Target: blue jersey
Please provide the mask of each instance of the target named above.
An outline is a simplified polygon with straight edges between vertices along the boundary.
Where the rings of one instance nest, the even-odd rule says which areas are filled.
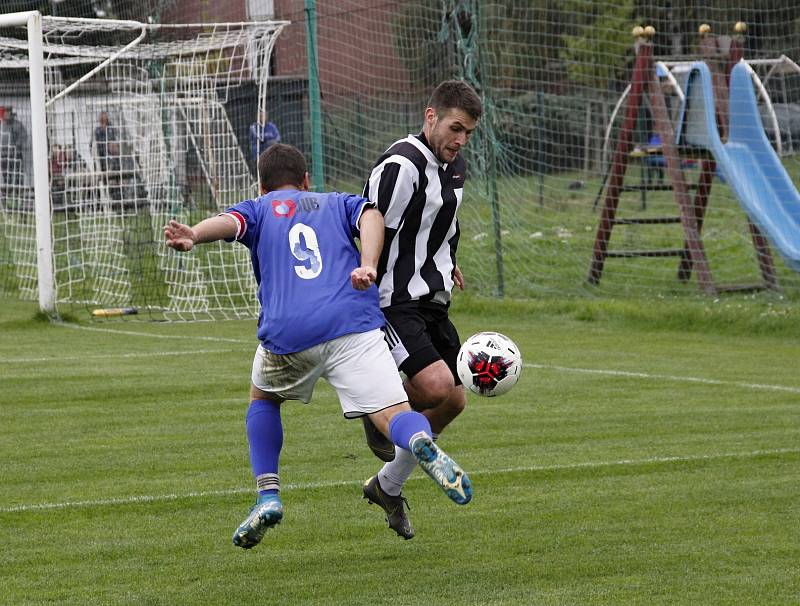
[[[253,200],[243,201],[225,212],[239,223],[235,238],[250,249],[253,269],[258,283],[258,298],[261,305],[258,326],[258,338],[269,351],[279,354],[297,352],[346,334],[365,332],[384,326],[384,319],[379,307],[378,291],[375,285],[364,291],[355,290],[351,285],[350,272],[361,265],[359,252],[353,238],[359,235],[358,222],[364,209],[374,206],[369,200],[354,195],[335,193],[315,193],[293,190],[277,190]]]

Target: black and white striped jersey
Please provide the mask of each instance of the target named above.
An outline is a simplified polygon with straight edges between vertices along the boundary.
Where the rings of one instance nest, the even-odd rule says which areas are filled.
[[[385,218],[385,236],[384,247],[377,270],[381,308],[413,300],[432,301],[445,305],[450,302],[459,233],[457,210],[462,200],[466,164],[460,154],[449,164],[441,163],[429,147],[423,133],[396,141],[377,161],[362,194],[375,203]]]

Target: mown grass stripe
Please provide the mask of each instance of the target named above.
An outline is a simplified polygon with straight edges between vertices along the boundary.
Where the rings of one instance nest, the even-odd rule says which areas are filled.
[[[605,375],[650,380],[660,380],[711,385],[730,386],[753,390],[776,391],[796,394],[800,394],[800,387],[761,383],[755,383],[705,378],[701,377],[683,376],[608,369],[594,369],[531,363],[525,363],[522,367],[565,372]],[[68,323],[59,323],[55,325],[77,329],[125,335],[156,338],[183,339],[230,343],[252,344],[251,340],[214,337],[200,337],[184,335],[168,335],[85,326]],[[30,363],[50,360],[51,358],[13,358],[0,361],[0,363]],[[177,355],[189,353],[214,353],[218,351],[228,353],[233,350],[216,350],[210,351],[200,350],[193,352],[165,352],[160,355]],[[115,354],[119,357],[132,357],[151,354]],[[115,356],[101,356],[105,358],[110,358]]]
[[[198,350],[186,350],[162,352],[122,353],[93,355],[71,356],[65,356],[57,355],[26,358],[16,358],[0,359],[0,363],[5,364],[27,364],[41,362],[68,362],[95,359],[101,359],[105,360],[114,359],[150,358],[157,357],[183,356],[201,354],[229,353],[240,351],[239,349],[200,349]]]
[[[468,472],[473,476],[586,469],[620,466],[635,466],[639,465],[707,461],[726,459],[753,458],[786,454],[800,454],[800,448],[784,448],[782,449],[768,449],[743,452],[722,453],[698,455],[650,457],[638,459],[623,459],[612,461],[601,461],[546,465],[523,466],[473,471]],[[160,495],[136,495],[118,498],[33,504],[0,507],[0,513],[21,513],[34,511],[134,504],[232,495],[254,493],[255,489],[251,487]],[[359,485],[360,481],[332,481],[286,484],[282,486],[282,490],[304,490]],[[409,481],[428,480],[423,475],[415,475]]]

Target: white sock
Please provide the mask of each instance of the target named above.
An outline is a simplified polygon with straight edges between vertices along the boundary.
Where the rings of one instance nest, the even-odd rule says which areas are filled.
[[[378,475],[378,480],[381,487],[385,493],[391,496],[395,496],[399,495],[405,482],[411,475],[418,464],[416,457],[408,450],[404,448],[395,448],[395,460],[384,464]],[[433,439],[438,439],[438,434],[434,434]]]
[[[400,494],[404,483],[418,465],[417,460],[411,452],[404,448],[396,448],[394,460],[384,464],[383,468],[378,472],[378,477],[381,487],[385,493],[395,497]]]

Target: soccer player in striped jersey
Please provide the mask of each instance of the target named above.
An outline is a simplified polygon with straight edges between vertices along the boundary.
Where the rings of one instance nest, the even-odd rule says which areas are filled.
[[[462,199],[466,167],[461,151],[476,128],[482,112],[482,104],[476,92],[464,81],[444,81],[435,89],[425,110],[422,132],[395,142],[376,162],[364,190],[364,196],[370,198],[385,218],[385,240],[378,267],[380,304],[386,318],[385,335],[396,364],[406,376],[404,386],[414,409],[421,410],[430,422],[435,438],[464,408],[467,400],[456,371],[456,359],[461,343],[457,332],[448,315],[453,285],[463,290],[464,280],[456,261],[459,232],[457,211]],[[363,488],[365,498],[380,505],[386,513],[389,526],[405,539],[413,538],[414,531],[404,509],[405,498],[401,494],[402,486],[416,465],[414,458],[397,449],[365,417],[364,422],[367,441],[374,453],[386,463],[377,475],[367,479]]]
[[[369,417],[377,428],[401,451],[407,451],[455,503],[466,504],[471,498],[471,484],[463,470],[432,441],[429,420],[410,408],[397,369],[381,332],[385,320],[377,304],[376,268],[383,240],[383,218],[368,199],[349,194],[309,192],[309,179],[303,155],[294,147],[277,143],[259,157],[262,196],[235,205],[222,214],[204,220],[193,227],[172,220],[164,229],[167,246],[185,253],[198,244],[222,240],[239,242],[249,248],[261,306],[257,332],[259,343],[251,371],[250,406],[245,420],[250,456],[258,492],[257,503],[233,535],[233,544],[246,549],[254,547],[283,516],[278,465],[283,439],[280,405],[286,400],[310,401],[317,378],[324,377],[336,389],[345,418]],[[361,251],[356,247],[355,238],[360,238]]]

